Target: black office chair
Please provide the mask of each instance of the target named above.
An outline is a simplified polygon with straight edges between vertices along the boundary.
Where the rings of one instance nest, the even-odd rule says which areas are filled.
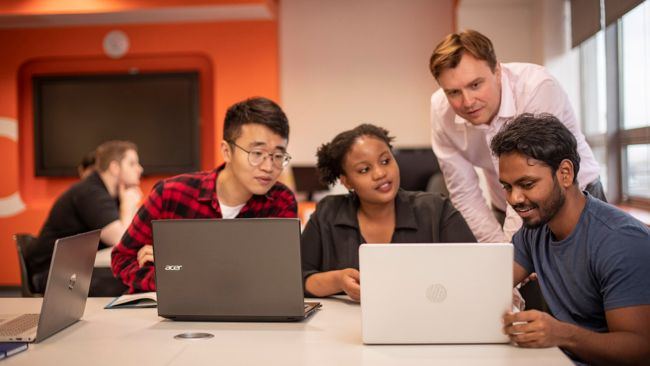
[[[32,276],[27,263],[26,253],[27,253],[30,246],[35,244],[37,238],[30,234],[22,233],[14,234],[18,256],[21,275],[21,292],[23,297],[41,297],[43,294],[36,292],[32,282]]]
[[[400,148],[394,150],[394,157],[400,169],[400,174],[401,188],[412,191],[426,191],[436,193],[440,193],[447,196],[449,195],[438,161],[430,146],[418,148]]]

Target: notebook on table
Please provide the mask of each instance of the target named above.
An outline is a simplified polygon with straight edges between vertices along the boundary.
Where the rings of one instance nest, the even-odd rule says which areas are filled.
[[[508,243],[455,243],[435,244],[365,244],[360,247],[360,274],[363,342],[367,344],[419,344],[508,343],[508,337],[502,333],[502,316],[512,309],[513,265],[513,246]]]
[[[55,242],[55,244],[40,314],[20,314],[0,315],[0,342],[39,342],[78,321],[83,315],[87,298],[96,253],[100,237],[100,229],[60,239]]]
[[[152,220],[153,230],[155,273],[159,316],[176,320],[211,321],[298,321],[304,319],[320,307],[320,303],[305,303],[302,280],[300,249],[300,223],[298,219],[273,218],[252,218],[246,219]]]
[[[0,359],[10,357],[16,354],[26,350],[28,347],[28,343],[22,342],[4,342],[0,344]]]

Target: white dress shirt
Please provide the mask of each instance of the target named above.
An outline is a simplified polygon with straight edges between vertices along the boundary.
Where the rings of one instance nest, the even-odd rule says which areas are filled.
[[[557,117],[576,137],[578,152],[581,158],[578,179],[581,190],[599,177],[599,166],[583,135],[567,96],[559,84],[543,66],[524,63],[502,63],[501,68],[501,101],[499,111],[491,123],[475,126],[456,114],[448,102],[442,88],[435,92],[431,98],[432,148],[438,159],[453,205],[460,211],[479,242],[498,242],[509,241],[511,237],[521,226],[522,220],[506,202],[505,193],[498,179],[498,159],[491,155],[489,143],[503,125],[522,113],[550,113]],[[479,185],[479,180],[474,167],[481,168],[485,174],[489,196],[493,205],[506,212],[506,220],[502,229],[484,198]]]

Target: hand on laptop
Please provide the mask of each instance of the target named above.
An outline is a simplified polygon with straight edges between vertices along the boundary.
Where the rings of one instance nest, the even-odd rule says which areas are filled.
[[[560,330],[567,325],[559,321],[547,313],[535,310],[530,310],[517,313],[510,312],[504,315],[503,319],[504,325],[504,333],[508,335],[512,342],[522,347],[538,348],[560,346],[564,344],[562,337],[563,334],[567,334],[567,332]]]
[[[519,288],[523,286],[532,281],[537,281],[538,276],[537,275],[537,274],[533,272],[521,282],[518,286]]]
[[[355,269],[351,268],[347,268],[340,271],[340,276],[339,281],[341,288],[352,300],[356,301],[360,301],[360,282],[359,284],[360,276],[359,271]]]
[[[145,245],[138,251],[137,256],[137,260],[140,267],[140,268],[144,266],[146,262],[152,262],[153,264],[153,249],[152,245]]]
[[[513,289],[513,312],[517,312],[522,311],[525,309],[525,304],[526,304],[525,300],[522,296],[517,287],[516,287],[514,288]]]

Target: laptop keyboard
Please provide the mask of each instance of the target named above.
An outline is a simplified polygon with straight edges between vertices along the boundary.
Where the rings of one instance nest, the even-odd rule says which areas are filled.
[[[0,336],[5,337],[16,336],[21,334],[28,330],[37,326],[39,319],[39,314],[23,314],[5,323],[0,326]]]

